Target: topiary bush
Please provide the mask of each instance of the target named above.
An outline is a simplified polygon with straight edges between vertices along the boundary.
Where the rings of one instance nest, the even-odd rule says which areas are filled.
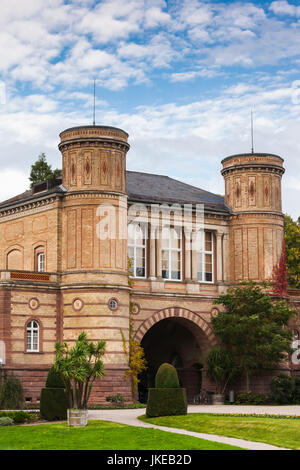
[[[49,371],[48,374],[46,382],[46,388],[65,388],[65,385],[61,376],[54,368],[53,366]]]
[[[43,388],[41,392],[40,409],[40,413],[42,418],[48,421],[63,420],[67,419],[67,413],[68,403],[65,391],[64,389],[56,388]]]
[[[68,402],[65,390],[65,386],[60,374],[56,372],[53,367],[49,370],[46,382],[46,388],[41,389],[40,406],[40,413],[42,418],[48,421],[61,420],[67,419],[67,414]]]
[[[156,375],[155,380],[155,388],[177,388],[180,386],[179,383],[178,375],[176,370],[175,367],[168,363],[163,363],[159,368]]]
[[[14,410],[23,408],[24,404],[23,391],[22,386],[20,380],[15,377],[9,374],[5,379],[3,384],[1,388],[0,397],[0,408],[5,409],[9,409]]]
[[[187,412],[187,405],[186,390],[179,387],[179,382],[176,369],[172,365],[164,363],[160,366],[156,375],[155,382],[155,388],[151,388],[149,389],[146,413],[148,417],[168,416],[177,415],[185,415]]]
[[[1,417],[0,420],[0,426],[9,426],[14,424],[14,422],[12,418],[8,417]]]
[[[295,386],[294,379],[291,377],[283,373],[281,373],[272,379],[270,386],[271,390],[271,396],[274,402],[281,404],[288,404],[293,402],[293,398]]]

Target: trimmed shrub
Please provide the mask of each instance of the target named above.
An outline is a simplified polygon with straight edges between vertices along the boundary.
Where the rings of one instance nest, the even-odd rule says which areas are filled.
[[[60,375],[53,367],[49,370],[46,382],[46,388],[65,388],[65,385]]]
[[[61,420],[65,420],[67,417],[67,413],[68,403],[66,395],[65,390],[61,388],[43,388],[41,392],[40,409],[40,413],[42,418],[48,421]]]
[[[296,404],[300,404],[300,377],[295,377],[294,380],[294,387],[293,398],[293,402]]]
[[[12,421],[14,420],[9,417],[1,417],[0,420],[0,426],[8,426],[13,425],[14,422]]]
[[[178,375],[176,369],[172,365],[168,363],[163,363],[159,368],[156,375],[155,380],[155,388],[177,388],[181,385],[179,385]]]
[[[249,392],[237,394],[235,402],[236,405],[241,404],[257,405],[261,405],[270,404],[272,398],[268,395],[260,394],[249,391]]]
[[[0,408],[5,409],[18,409],[23,408],[24,403],[22,386],[20,380],[13,376],[9,374],[5,379],[3,384],[1,388],[0,399]]]
[[[150,388],[149,393],[146,413],[148,417],[170,416],[175,415],[183,415],[187,414],[187,405],[186,390],[182,388]]]
[[[295,386],[293,378],[281,372],[279,375],[273,378],[270,385],[271,391],[271,396],[274,402],[281,404],[288,404],[293,402],[293,398],[294,390]]]
[[[106,397],[106,401],[120,406],[124,406],[125,400],[125,399],[122,394],[118,393],[119,394],[108,396]]]

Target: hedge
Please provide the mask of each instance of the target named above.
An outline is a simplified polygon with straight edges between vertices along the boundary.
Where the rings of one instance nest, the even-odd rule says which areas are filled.
[[[183,415],[187,414],[187,405],[186,390],[183,388],[150,388],[149,391],[147,407],[146,413],[148,417],[170,416],[175,415]]]

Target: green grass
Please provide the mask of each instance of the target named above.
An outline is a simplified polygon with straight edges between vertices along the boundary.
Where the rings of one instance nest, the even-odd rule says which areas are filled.
[[[114,423],[102,421],[90,421],[87,427],[83,428],[69,428],[66,423],[51,424],[28,426],[22,426],[0,427],[0,450],[238,450],[238,447],[212,442],[188,436],[183,436],[152,429],[147,429],[135,427]]]
[[[243,439],[251,441],[268,443],[279,447],[283,447],[293,449],[300,449],[300,423],[299,419],[250,417],[246,416],[241,417],[229,416],[219,416],[208,414],[189,414],[185,416],[175,416],[152,418],[140,417],[141,420],[157,425],[185,429],[190,431],[199,432]]]

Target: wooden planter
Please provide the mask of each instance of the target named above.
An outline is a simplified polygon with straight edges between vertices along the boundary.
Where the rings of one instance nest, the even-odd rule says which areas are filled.
[[[67,409],[68,426],[75,427],[83,427],[87,426],[88,422],[88,410],[84,409]]]
[[[224,405],[225,399],[225,395],[223,394],[213,394],[212,397],[212,404],[215,405]]]

